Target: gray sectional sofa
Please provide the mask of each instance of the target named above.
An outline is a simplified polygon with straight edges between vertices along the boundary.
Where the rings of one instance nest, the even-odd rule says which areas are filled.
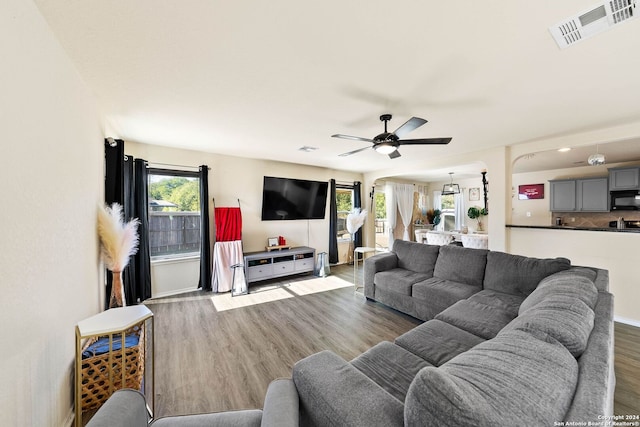
[[[365,297],[426,321],[391,342],[381,342],[349,362],[328,350],[310,356],[294,364],[292,380],[282,380],[268,390],[263,411],[245,411],[158,420],[157,425],[209,425],[230,426],[253,425],[350,426],[499,426],[513,425],[543,426],[561,422],[596,423],[612,415],[615,378],[613,372],[613,297],[608,291],[608,272],[601,269],[571,266],[567,259],[536,259],[485,250],[396,241],[391,252],[373,256],[365,261]],[[98,413],[116,411],[120,405],[111,405],[113,396]],[[114,424],[99,423],[100,417],[91,427]]]
[[[300,400],[301,425],[322,426],[504,426],[508,425],[553,426],[555,422],[598,422],[613,412],[614,375],[613,370],[613,297],[608,291],[608,271],[600,269],[571,266],[568,259],[538,259],[485,250],[396,241],[391,252],[373,256],[365,261],[365,297],[427,321],[390,342],[382,342],[349,362],[328,350],[299,361],[293,368],[293,378]]]

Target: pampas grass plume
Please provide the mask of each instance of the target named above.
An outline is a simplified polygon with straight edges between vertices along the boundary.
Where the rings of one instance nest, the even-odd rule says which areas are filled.
[[[107,269],[114,272],[121,272],[128,264],[131,256],[137,252],[139,241],[137,230],[139,223],[139,219],[135,218],[126,223],[123,221],[122,206],[117,203],[113,203],[111,207],[101,207],[98,211],[98,232],[101,244],[101,255]]]

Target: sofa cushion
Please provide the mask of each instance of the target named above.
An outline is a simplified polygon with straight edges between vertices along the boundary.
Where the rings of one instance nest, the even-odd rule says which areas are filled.
[[[439,247],[427,245],[419,243],[406,241],[398,239],[394,241],[392,249],[395,252],[398,259],[398,267],[420,273],[427,274],[429,278],[433,276],[434,267],[439,253]]]
[[[550,275],[569,268],[571,263],[567,258],[542,259],[509,254],[501,252],[491,251],[487,256],[486,270],[483,285],[484,289],[494,290],[506,293],[527,295],[531,293],[542,279]]]
[[[477,302],[468,300],[463,300],[457,302],[442,312],[438,314],[435,318],[478,336],[487,339],[492,339],[510,322],[514,319],[515,315],[504,310]]]
[[[480,291],[481,287],[471,286],[466,284],[444,279],[434,277],[418,283],[414,284],[412,290],[412,295],[416,300],[416,304],[421,303],[417,300],[424,300],[432,309],[434,315],[447,308],[459,300],[465,299]]]
[[[552,425],[554,421],[562,421],[571,403],[578,378],[578,363],[565,348],[552,338],[539,333],[535,336],[523,331],[510,331],[478,345],[472,349],[454,358],[439,368],[426,368],[419,372],[411,385],[405,401],[405,425],[416,426],[499,426],[514,425],[533,426]]]
[[[298,361],[293,368],[292,377],[300,398],[301,421],[300,425],[341,425],[366,426],[373,425],[402,426],[404,408],[402,403],[349,363],[332,352],[325,350]]]
[[[467,300],[472,301],[487,305],[507,312],[515,318],[518,314],[518,310],[525,297],[522,295],[517,295],[486,289],[474,294]]]
[[[549,296],[528,310],[505,327],[504,331],[516,329],[526,331],[540,331],[553,337],[565,346],[574,357],[579,357],[585,349],[594,324],[594,311],[578,298],[558,294]]]
[[[436,262],[433,276],[437,278],[444,279],[477,287],[481,287],[483,283],[488,250],[467,248],[451,245],[440,247],[440,252]]]
[[[374,280],[375,286],[380,288],[388,292],[396,292],[405,295],[412,295],[412,286],[417,283],[429,278],[430,276],[424,273],[419,273],[401,268],[396,268],[389,270],[376,273]]]
[[[582,275],[576,274],[565,274],[569,271],[554,274],[543,279],[535,290],[524,300],[519,309],[519,314],[523,314],[527,311],[543,301],[550,296],[555,295],[564,295],[582,300],[592,311],[598,298],[598,292],[592,281]]]
[[[351,361],[351,364],[370,378],[386,391],[399,400],[403,402],[409,387],[416,374],[423,368],[432,365],[421,358],[399,346],[386,341],[382,341]]]
[[[418,326],[396,338],[395,343],[430,363],[435,366],[440,366],[454,357],[464,352],[485,341],[484,339],[444,322],[434,319],[426,322]]]
[[[177,416],[173,416],[157,419],[152,425],[156,427],[189,427],[212,426],[241,427],[260,427],[262,422],[262,410],[238,410],[234,411]],[[110,424],[111,427],[115,427],[117,424]],[[134,425],[132,424],[125,424],[128,426]]]

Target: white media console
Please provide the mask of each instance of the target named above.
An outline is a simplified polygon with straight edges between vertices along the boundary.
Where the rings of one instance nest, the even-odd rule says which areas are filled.
[[[296,247],[294,248],[271,251],[244,253],[244,265],[246,282],[249,283],[274,278],[314,271],[315,255],[315,249],[308,247]]]

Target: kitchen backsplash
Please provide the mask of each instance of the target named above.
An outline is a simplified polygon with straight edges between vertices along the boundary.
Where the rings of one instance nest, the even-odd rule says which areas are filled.
[[[620,211],[616,212],[591,212],[553,212],[550,225],[556,225],[554,218],[561,217],[563,225],[578,227],[593,227],[597,228],[608,227],[610,221],[614,221],[621,217],[628,221],[640,221],[640,211]],[[574,221],[570,221],[573,217]]]

